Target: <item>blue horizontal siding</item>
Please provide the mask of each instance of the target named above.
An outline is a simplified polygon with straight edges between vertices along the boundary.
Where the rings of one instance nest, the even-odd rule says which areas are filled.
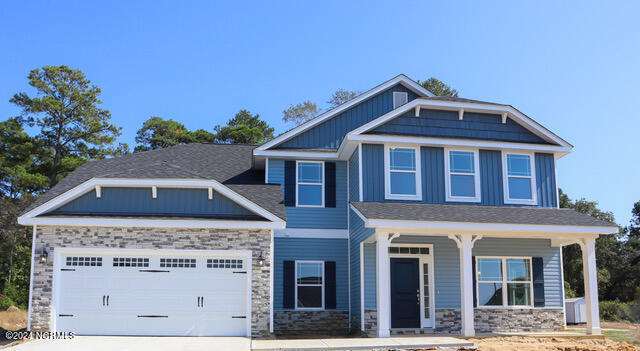
[[[347,163],[344,161],[336,161],[336,207],[332,208],[310,208],[286,207],[287,223],[287,228],[309,228],[332,229],[348,229],[347,199],[348,195],[347,184]],[[284,160],[280,159],[268,159],[268,182],[274,184],[280,184],[284,185]]]
[[[423,194],[423,201],[405,201],[435,204],[457,204],[495,206],[523,206],[504,204],[504,198],[502,172],[502,155],[500,151],[490,150],[479,150],[479,158],[481,193],[481,203],[459,202],[447,202],[445,195],[445,184],[444,149],[436,147],[421,147],[422,190]],[[385,200],[384,169],[384,146],[380,144],[362,144],[363,194],[364,201],[385,202],[405,202],[396,200]],[[535,153],[536,171],[536,181],[539,207],[556,207],[557,201],[555,182],[554,158],[552,154]]]
[[[503,124],[500,115],[465,112],[463,120],[459,120],[458,112],[441,110],[421,109],[419,117],[415,117],[414,111],[408,112],[387,122],[373,130],[368,134],[382,134],[438,137],[475,139],[545,144],[549,144],[513,120],[507,118],[507,123]]]
[[[360,288],[361,290],[360,279],[360,243],[373,234],[374,234],[374,229],[370,228],[365,228],[363,220],[351,209],[349,211],[349,221],[350,225],[349,234],[350,272],[351,279],[350,282],[351,312],[352,320],[359,321],[361,309],[360,310],[361,303]],[[366,272],[365,272],[365,274],[371,274]]]
[[[562,295],[560,253],[559,248],[550,246],[550,241],[546,239],[492,238],[487,238],[477,241],[472,252],[474,256],[511,256],[542,257],[544,264],[545,296],[545,307],[562,307]],[[434,244],[435,308],[460,308],[459,257],[459,252],[454,242],[446,237],[401,235],[393,243],[411,243]],[[376,304],[375,269],[375,246],[373,246],[373,257],[366,254],[370,251],[365,250],[365,303],[365,308],[375,308]]]
[[[253,213],[217,192],[214,192],[213,199],[208,200],[208,189],[157,188],[157,199],[152,198],[152,188],[133,188],[101,187],[101,198],[96,198],[95,190],[90,191],[55,210],[56,213],[102,213],[135,214],[216,215],[252,215]]]
[[[349,310],[348,273],[348,254],[347,252],[348,240],[344,239],[277,238],[274,240],[274,308],[277,310],[283,310],[283,262],[289,260],[309,260],[332,261],[336,261],[336,308],[339,310]]]
[[[398,84],[366,100],[305,132],[300,134],[281,144],[277,148],[287,149],[306,148],[324,148],[337,149],[345,135],[350,131],[392,110],[393,108],[393,100],[392,96],[393,92],[408,92],[408,102],[418,97],[416,94],[403,86]]]

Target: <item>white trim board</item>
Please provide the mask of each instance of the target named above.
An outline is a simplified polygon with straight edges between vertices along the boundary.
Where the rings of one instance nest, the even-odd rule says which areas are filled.
[[[195,179],[136,179],[114,178],[92,178],[26,213],[18,218],[18,223],[23,224],[37,224],[34,217],[59,207],[99,186],[103,187],[107,186],[118,187],[160,187],[183,188],[212,188],[217,192],[235,202],[246,209],[259,215],[274,223],[281,223],[273,229],[281,229],[280,226],[284,227],[285,221],[251,201],[215,180]]]
[[[285,133],[266,143],[254,150],[254,155],[257,155],[256,151],[263,151],[269,149],[282,143],[305,131],[306,131],[330,118],[331,118],[373,96],[397,84],[401,84],[407,88],[413,91],[420,96],[425,96],[430,97],[434,96],[433,94],[416,82],[412,80],[402,73],[394,78],[383,83],[351,100],[340,105]]]
[[[276,238],[307,238],[330,239],[349,239],[349,231],[346,229],[317,229],[295,228],[286,228],[288,229],[275,230],[274,234]]]
[[[287,222],[251,221],[217,220],[171,219],[150,219],[116,218],[92,217],[81,218],[73,217],[41,217],[29,218],[19,217],[18,223],[24,225],[49,225],[72,226],[101,227],[140,227],[163,228],[209,228],[232,229],[284,229]]]

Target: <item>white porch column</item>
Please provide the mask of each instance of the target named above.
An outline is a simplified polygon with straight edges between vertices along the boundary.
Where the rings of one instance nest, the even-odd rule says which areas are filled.
[[[472,249],[475,242],[481,238],[481,236],[469,234],[463,234],[459,235],[449,235],[449,238],[455,241],[459,249],[460,265],[461,308],[461,318],[462,326],[461,335],[470,337],[475,335],[474,322],[473,291],[474,288],[473,283],[472,256]]]
[[[595,249],[595,238],[585,238],[578,241],[581,247],[583,260],[583,267],[584,283],[587,318],[587,334],[600,335],[601,333],[599,314],[598,289],[597,278],[596,256]]]
[[[390,337],[390,313],[391,309],[390,302],[390,278],[389,245],[392,238],[389,233],[380,232],[376,232],[376,283],[377,291],[376,295],[377,299],[377,337]]]

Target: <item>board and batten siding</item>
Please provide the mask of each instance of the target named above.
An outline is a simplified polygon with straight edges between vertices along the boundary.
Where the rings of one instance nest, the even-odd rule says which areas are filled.
[[[349,179],[348,178],[349,186],[349,201],[359,201],[359,150],[357,147],[349,159],[348,167],[349,167],[348,173]]]
[[[157,188],[157,197],[153,199],[151,187],[142,188],[102,187],[100,199],[96,197],[95,189],[88,192],[51,212],[58,214],[110,214],[156,214],[179,215],[255,215],[255,214],[215,191],[211,200],[208,199],[208,189]]]
[[[274,284],[273,288],[274,306],[275,310],[283,310],[283,269],[284,261],[305,260],[336,261],[336,310],[349,310],[348,264],[347,253],[348,240],[344,239],[297,238],[274,238]]]
[[[479,150],[479,159],[481,191],[481,203],[465,202],[446,202],[445,197],[445,182],[444,149],[437,147],[420,147],[422,178],[422,187],[423,197],[422,201],[405,201],[435,204],[457,204],[495,206],[524,206],[504,203],[502,156],[500,151],[490,150]],[[384,144],[362,144],[363,188],[363,200],[379,202],[405,202],[396,200],[385,200],[384,183]],[[535,153],[536,173],[536,182],[539,207],[556,207],[557,201],[555,178],[555,163],[553,154]]]
[[[550,246],[550,239],[493,238],[483,238],[476,242],[472,252],[473,256],[509,256],[542,257],[544,266],[545,294],[545,307],[562,307],[562,289],[560,257],[560,248]],[[393,241],[393,243],[410,243],[433,244],[435,291],[435,308],[460,308],[459,255],[459,251],[454,242],[447,237],[429,236],[402,235]],[[375,245],[371,250],[368,246],[365,250],[365,309],[376,309],[375,264]]]
[[[343,161],[336,161],[336,207],[332,208],[286,207],[287,221],[287,228],[309,228],[332,229],[348,229],[347,212],[347,162]],[[268,182],[272,184],[279,184],[284,185],[284,159],[269,159],[268,160]],[[284,186],[282,186],[283,190],[284,195]]]
[[[419,96],[400,84],[399,84],[369,98],[326,121],[282,143],[275,148],[280,149],[320,148],[331,149],[337,149],[345,136],[348,132],[355,129],[392,110],[393,108],[393,92],[408,92],[408,102],[413,100]]]
[[[451,111],[428,109],[421,109],[417,118],[413,110],[391,120],[369,132],[366,134],[376,134],[457,138],[489,140],[515,142],[545,144],[549,143],[509,118],[504,125],[500,115],[468,112],[464,113],[463,120],[459,120],[458,111]]]
[[[360,321],[361,311],[361,298],[360,293],[361,289],[360,280],[360,272],[361,268],[360,263],[360,243],[370,236],[374,234],[375,230],[371,228],[365,228],[364,222],[351,208],[349,211],[349,220],[350,224],[349,235],[350,272],[350,284],[351,316],[352,320]],[[364,274],[368,274],[366,270]]]

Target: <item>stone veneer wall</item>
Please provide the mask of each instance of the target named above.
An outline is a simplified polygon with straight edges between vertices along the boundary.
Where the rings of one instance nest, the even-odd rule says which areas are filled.
[[[297,310],[274,310],[274,333],[278,334],[293,335],[345,335],[349,333],[349,311],[335,310],[307,311]]]
[[[564,310],[560,308],[507,309],[480,309],[476,308],[474,315],[474,324],[476,333],[505,332],[544,332],[564,330]],[[435,333],[450,334],[459,334],[461,331],[461,309],[436,309],[435,314],[436,322]],[[377,327],[376,314],[376,310],[365,310],[365,332],[371,335],[375,335]]]
[[[373,309],[366,309],[364,315],[364,332],[369,335],[374,336],[377,334],[377,310]]]
[[[34,264],[32,300],[31,325],[32,330],[50,330],[51,310],[54,251],[56,247],[76,248],[139,249],[229,250],[252,250],[254,255],[252,270],[252,337],[266,337],[269,333],[270,307],[270,231],[253,229],[209,229],[149,228],[91,227],[72,227],[38,226],[36,236],[36,252],[42,252],[43,246],[49,249],[49,258],[45,264],[36,259]],[[257,264],[257,250],[261,250],[265,259],[263,267]]]

